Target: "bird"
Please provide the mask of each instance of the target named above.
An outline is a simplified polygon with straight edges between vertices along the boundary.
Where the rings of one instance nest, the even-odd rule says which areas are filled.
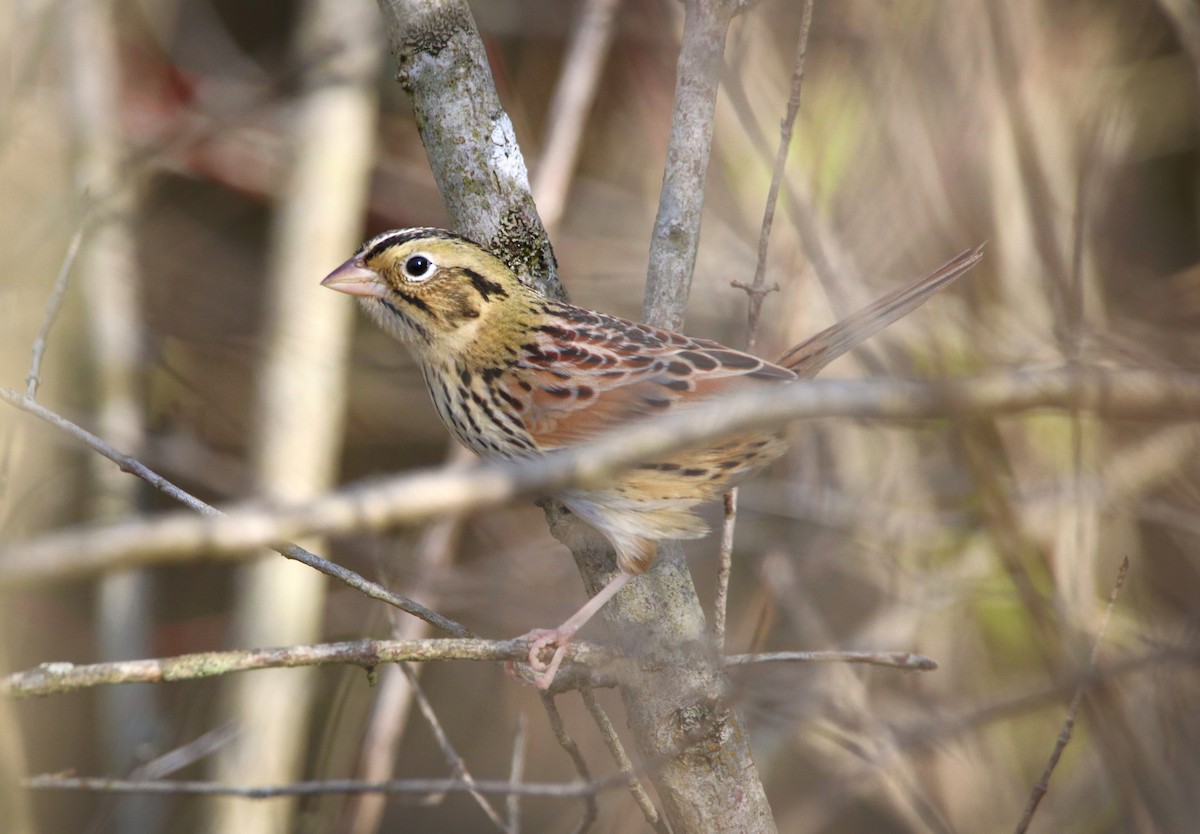
[[[387,231],[372,238],[321,282],[323,286],[355,297],[380,327],[411,350],[439,416],[452,435],[483,459],[530,459],[580,444],[634,421],[695,406],[738,391],[783,385],[814,375],[829,362],[916,307],[961,276],[980,259],[982,246],[962,253],[928,275],[885,296],[769,362],[711,340],[693,337],[554,300],[522,281],[500,258],[469,238],[443,229],[422,227]],[[531,630],[528,660],[540,689],[550,687],[573,635],[630,580],[650,569],[659,540],[702,538],[709,530],[694,510],[731,489],[784,453],[786,446],[780,432],[751,431],[641,463],[600,488],[565,489],[558,497],[569,510],[605,535],[615,550],[619,573],[559,628]],[[547,646],[555,649],[548,663],[541,658]]]

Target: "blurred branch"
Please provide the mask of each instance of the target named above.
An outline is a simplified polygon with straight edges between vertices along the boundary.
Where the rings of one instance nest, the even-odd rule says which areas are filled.
[[[102,778],[68,777],[47,774],[28,778],[22,781],[23,786],[32,790],[80,790],[107,793],[125,793],[226,796],[254,799],[332,794],[374,793],[393,794],[426,794],[433,795],[474,790],[480,793],[566,799],[591,798],[599,791],[614,789],[615,785],[604,783],[513,783],[494,780],[466,781],[454,779],[407,779],[375,783],[352,780],[334,780],[292,783],[287,785],[264,787],[242,787],[209,782],[187,781],[136,781]]]
[[[510,770],[510,782],[516,784],[521,783],[524,774],[527,752],[527,735],[525,718],[523,714],[518,713],[514,736]],[[520,795],[515,793],[508,796],[506,804],[506,809],[509,829],[514,832],[520,832]]]
[[[1172,25],[1179,42],[1187,52],[1197,76],[1200,77],[1200,8],[1191,0],[1158,0],[1158,4]]]
[[[222,517],[222,512],[191,495],[131,457],[114,449],[104,441],[72,422],[9,389],[0,388],[0,399],[56,427],[116,464],[121,470],[137,477],[205,517]],[[294,545],[279,545],[263,542],[265,546],[270,547],[285,557],[309,566],[359,591],[370,598],[384,602],[428,622],[432,625],[458,637],[474,636],[466,627],[349,570]],[[4,584],[3,575],[7,566],[5,558],[0,551],[0,585]]]
[[[47,301],[43,320],[32,347],[30,368],[26,378],[25,397],[34,401],[40,382],[41,363],[48,343],[49,333],[58,317],[68,282],[69,276],[82,244],[87,224],[86,214],[78,223],[69,243],[50,295]]]
[[[334,263],[360,242],[371,171],[378,110],[377,82],[385,54],[376,11],[370,0],[303,0],[288,50],[290,62],[297,67],[297,91],[287,117],[286,167],[277,201],[272,208],[268,264],[262,279],[262,325],[254,367],[248,453],[253,494],[268,501],[303,501],[328,490],[337,479],[345,427],[346,375],[354,312],[346,305],[329,304],[314,285],[313,264]],[[252,779],[283,784],[301,777],[306,757],[312,706],[319,688],[308,674],[279,672],[230,678],[222,685],[220,713],[237,723],[241,731],[211,762],[210,776],[219,782],[238,784]],[[230,642],[237,647],[311,643],[321,637],[328,584],[320,574],[263,553],[234,567]],[[206,803],[206,831],[212,833],[266,834],[296,828],[296,802],[245,803],[229,799]]]
[[[898,652],[879,652],[831,650],[827,651],[785,651],[725,656],[724,662],[726,666],[738,666],[754,664],[782,662],[831,662],[887,666],[912,671],[934,671],[939,668],[937,662],[926,656],[906,651]]]
[[[548,234],[552,239],[560,223],[578,157],[587,120],[610,47],[615,26],[615,16],[620,0],[585,0],[575,27],[547,118],[547,133],[532,182],[532,192]]]
[[[0,547],[0,586],[76,577],[114,566],[181,559],[199,553],[210,555],[248,549],[304,535],[338,533],[420,522],[440,516],[497,506],[518,496],[544,494],[568,487],[599,484],[641,461],[749,429],[771,429],[793,420],[832,417],[901,420],[1011,414],[1045,408],[1076,409],[1119,419],[1194,420],[1200,411],[1200,375],[1156,370],[1113,370],[1079,367],[1015,372],[936,382],[889,380],[802,380],[774,390],[746,392],[705,406],[624,427],[598,441],[525,462],[485,462],[453,471],[426,471],[353,486],[304,503],[278,507],[244,504],[232,508],[223,516],[198,517],[181,513],[56,534]],[[8,389],[0,389],[0,398],[76,434],[84,431]],[[399,597],[368,582],[374,598]],[[449,630],[462,628],[426,610]],[[133,469],[137,461],[116,454]],[[319,559],[326,572],[335,567]]]
[[[1066,719],[1042,774],[1032,789],[1029,801],[1015,830],[1016,834],[1025,834],[1037,809],[1049,786],[1049,780],[1071,738],[1076,717],[1087,687],[1081,682],[1076,689],[1069,706]],[[1124,584],[1129,566],[1129,560],[1126,556],[1121,563],[1115,583],[1111,591],[1103,619],[1097,632],[1090,654],[1087,671],[1094,673],[1098,659],[1100,646],[1106,633],[1117,598]]]

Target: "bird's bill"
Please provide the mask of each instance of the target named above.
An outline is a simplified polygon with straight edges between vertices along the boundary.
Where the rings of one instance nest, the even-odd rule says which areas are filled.
[[[337,268],[321,281],[321,285],[337,291],[356,296],[367,297],[383,297],[388,290],[376,272],[366,267],[360,258],[352,258]]]

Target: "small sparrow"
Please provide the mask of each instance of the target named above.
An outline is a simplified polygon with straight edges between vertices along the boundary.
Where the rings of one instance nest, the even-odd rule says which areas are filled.
[[[981,258],[981,249],[965,252],[927,276],[888,295],[769,362],[709,340],[698,339],[552,300],[521,282],[510,268],[478,244],[444,229],[418,228],[380,233],[322,281],[322,285],[357,297],[376,322],[413,352],[442,422],[458,440],[484,458],[529,458],[585,442],[626,423],[702,403],[738,390],[785,384],[814,375],[829,362],[916,307],[970,269]],[[601,531],[614,546],[621,573],[558,629],[532,631],[529,661],[541,689],[550,686],[572,635],[629,581],[651,567],[659,540],[700,538],[709,531],[693,509],[741,483],[783,453],[786,445],[778,432],[749,432],[640,464],[601,489],[567,489],[559,497],[571,511]],[[539,656],[546,646],[556,647],[549,664]]]

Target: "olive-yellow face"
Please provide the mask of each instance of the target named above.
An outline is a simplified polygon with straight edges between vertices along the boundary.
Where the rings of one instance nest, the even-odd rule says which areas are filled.
[[[365,308],[383,328],[422,354],[435,349],[443,353],[472,342],[484,322],[516,296],[528,292],[502,262],[473,243],[439,229],[412,229],[383,233],[365,244],[355,256],[324,279],[322,285],[359,297]]]

